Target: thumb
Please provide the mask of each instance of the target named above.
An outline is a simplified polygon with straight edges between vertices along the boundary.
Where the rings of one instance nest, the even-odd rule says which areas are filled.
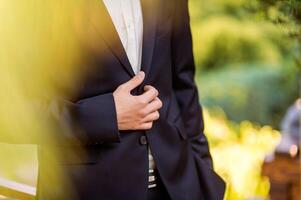
[[[132,90],[138,86],[142,83],[145,77],[145,73],[142,71],[141,71],[131,79],[125,83],[124,82],[124,86],[127,91],[131,91]]]

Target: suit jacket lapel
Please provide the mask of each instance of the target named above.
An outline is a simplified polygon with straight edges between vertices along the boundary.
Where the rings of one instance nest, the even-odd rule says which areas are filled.
[[[102,0],[93,0],[92,6],[96,6],[91,10],[90,17],[91,22],[96,29],[102,37],[106,44],[116,57],[122,64],[125,69],[131,76],[136,76],[129,61],[118,34],[113,23],[111,18]],[[157,8],[157,0],[141,0],[142,11],[143,19],[143,40],[142,55],[141,68],[145,73],[147,75],[151,67],[156,34],[157,16],[158,9]]]
[[[95,5],[97,9],[93,8],[91,8],[92,10],[90,14],[90,18],[91,22],[97,31],[99,32],[106,44],[116,57],[122,64],[122,65],[128,73],[132,76],[136,75],[135,74],[132,68],[125,51],[123,47],[117,31],[114,25],[110,15],[105,6],[102,0],[94,0],[93,4],[91,4],[91,6]]]
[[[154,48],[155,42],[156,33],[157,19],[158,5],[157,7],[158,1],[156,0],[141,0],[142,11],[143,17],[143,40],[142,55],[141,70],[145,71],[146,76],[148,74],[151,67]]]

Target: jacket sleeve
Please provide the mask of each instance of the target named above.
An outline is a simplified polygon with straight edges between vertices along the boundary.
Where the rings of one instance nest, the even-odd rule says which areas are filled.
[[[65,124],[69,125],[69,129],[74,133],[81,133],[77,137],[85,143],[95,144],[99,143],[108,142],[120,142],[119,132],[117,124],[117,117],[114,99],[112,93],[109,93],[89,98],[83,99],[75,103],[73,103],[66,101],[62,103],[65,108],[65,112],[62,112],[61,120],[65,122]]]
[[[0,142],[16,144],[35,144],[58,145],[88,145],[109,142],[120,142],[120,134],[118,129],[116,111],[114,99],[112,93],[107,93],[96,96],[79,100],[75,102],[64,98],[53,97],[51,98],[37,98],[25,101],[37,120],[31,123],[38,123],[41,127],[38,131],[34,130],[21,133],[9,133],[0,135]],[[6,137],[10,135],[14,135],[14,137]],[[22,136],[26,133],[27,137]],[[17,115],[15,119],[19,119]]]
[[[171,48],[172,49],[173,87],[180,110],[183,121],[194,153],[203,159],[213,168],[212,159],[209,150],[208,142],[206,137],[204,134],[204,125],[202,113],[202,108],[199,102],[198,92],[194,78],[195,74],[195,65],[193,56],[192,39],[190,24],[190,18],[188,8],[188,0],[178,0],[175,4],[174,16],[173,20]]]
[[[57,120],[64,122],[67,127],[67,131],[69,130],[70,134],[68,135],[76,134],[72,136],[77,138],[80,143],[92,144],[96,144],[106,142],[120,142],[119,132],[117,122],[117,117],[114,99],[112,93],[107,93],[96,96],[84,99],[78,101],[74,103],[70,101],[62,100],[58,102],[62,104],[62,109],[57,109],[58,115]],[[51,116],[55,116],[55,113]]]

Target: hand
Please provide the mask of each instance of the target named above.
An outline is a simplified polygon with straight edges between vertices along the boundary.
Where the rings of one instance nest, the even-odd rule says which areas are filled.
[[[139,73],[126,83],[120,85],[113,93],[117,115],[118,129],[121,130],[146,130],[152,128],[153,122],[159,118],[159,114],[158,110],[162,107],[162,101],[158,97],[158,91],[153,87],[147,84],[144,88],[144,93],[138,96],[131,95],[131,91],[142,83],[145,77],[144,71],[140,71]]]

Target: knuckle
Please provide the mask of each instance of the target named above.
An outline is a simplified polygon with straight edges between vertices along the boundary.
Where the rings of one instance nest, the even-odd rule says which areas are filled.
[[[140,129],[142,124],[140,121],[141,120],[135,120],[137,121],[133,123],[133,126],[135,130]]]
[[[145,110],[140,110],[139,112],[138,110],[138,115],[140,118],[144,118],[146,115],[147,114]]]
[[[153,88],[153,89],[155,96],[158,96],[159,94],[158,90],[155,88]]]
[[[147,122],[144,126],[145,129],[151,129],[152,128],[152,124],[154,123],[150,122],[148,124]]]
[[[161,102],[157,100],[155,103],[155,107],[156,109],[160,109],[162,106],[162,102]]]
[[[134,97],[135,99],[136,104],[141,105],[142,104],[142,100],[141,96],[136,96]]]
[[[163,106],[163,102],[159,99],[158,100],[158,104],[160,108]]]
[[[156,115],[157,120],[160,116],[160,114],[157,110]]]
[[[119,86],[118,89],[119,90],[125,90],[125,87],[127,87],[123,84]]]
[[[139,98],[138,100],[141,105],[146,105],[147,103],[146,99],[144,98]]]

